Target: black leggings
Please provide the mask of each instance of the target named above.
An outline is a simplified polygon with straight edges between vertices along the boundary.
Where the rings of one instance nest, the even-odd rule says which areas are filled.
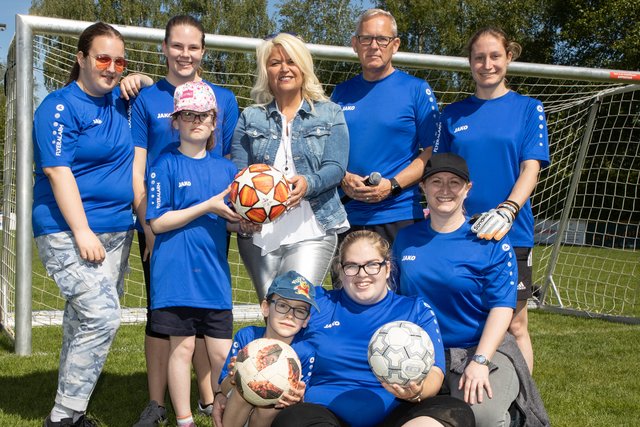
[[[422,416],[431,417],[447,427],[475,427],[475,419],[470,407],[464,402],[450,396],[440,395],[425,400],[419,403],[403,402],[392,411],[377,427],[400,427],[412,419]],[[349,427],[349,425],[340,419],[326,407],[312,403],[303,402],[283,409],[276,417],[272,423],[272,427]]]

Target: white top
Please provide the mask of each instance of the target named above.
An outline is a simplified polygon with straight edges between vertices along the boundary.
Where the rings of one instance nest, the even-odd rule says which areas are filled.
[[[317,220],[309,202],[301,198],[299,205],[287,211],[271,223],[263,224],[261,232],[253,235],[253,244],[261,248],[261,254],[264,255],[278,249],[281,245],[297,243],[306,240],[321,238],[327,234]],[[289,179],[297,174],[293,159],[291,145],[291,122],[287,122],[287,118],[278,110],[283,124],[286,124],[286,132],[282,132],[282,138],[274,162],[273,167],[279,170]]]

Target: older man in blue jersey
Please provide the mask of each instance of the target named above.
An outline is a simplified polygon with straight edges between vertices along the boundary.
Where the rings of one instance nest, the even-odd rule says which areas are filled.
[[[396,21],[390,13],[380,9],[369,9],[359,18],[356,33],[352,38],[352,47],[358,55],[363,73],[335,87],[331,100],[342,106],[350,133],[350,151],[347,171],[342,183],[342,189],[347,197],[343,198],[352,230],[369,229],[376,231],[392,243],[398,230],[424,218],[420,203],[421,197],[417,183],[431,154],[433,144],[437,136],[439,116],[435,95],[427,82],[395,69],[391,63],[392,57],[398,50],[400,43],[397,33]],[[377,185],[367,178],[375,171],[383,177]]]

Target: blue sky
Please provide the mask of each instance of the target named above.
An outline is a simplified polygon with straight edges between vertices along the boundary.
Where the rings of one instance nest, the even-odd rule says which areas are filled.
[[[6,31],[0,31],[0,62],[6,63],[6,58],[8,53],[8,49],[12,38],[15,32],[15,14],[27,14],[31,4],[31,0],[11,0],[7,1],[3,1],[0,10],[0,23],[6,24]]]

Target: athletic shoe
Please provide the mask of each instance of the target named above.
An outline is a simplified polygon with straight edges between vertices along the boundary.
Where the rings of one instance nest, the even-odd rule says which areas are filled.
[[[43,424],[43,427],[55,427],[70,426],[74,426],[73,419],[71,418],[65,418],[58,422],[53,422],[50,418],[50,414],[45,420]]]
[[[61,427],[65,426],[72,427],[97,427],[98,425],[92,420],[84,415],[83,415],[74,423],[72,418],[65,418],[58,422],[52,422],[49,415],[45,420],[43,426],[46,427]]]
[[[157,401],[153,400],[149,402],[149,403],[142,412],[140,416],[138,421],[132,427],[153,427],[157,425],[161,425],[163,426],[167,424],[166,409],[158,405]]]
[[[74,427],[98,427],[98,424],[93,420],[89,418],[84,415],[82,415],[76,422],[71,425]]]
[[[198,412],[202,414],[210,417],[212,414],[213,407],[213,403],[203,406],[199,400],[198,403]]]

